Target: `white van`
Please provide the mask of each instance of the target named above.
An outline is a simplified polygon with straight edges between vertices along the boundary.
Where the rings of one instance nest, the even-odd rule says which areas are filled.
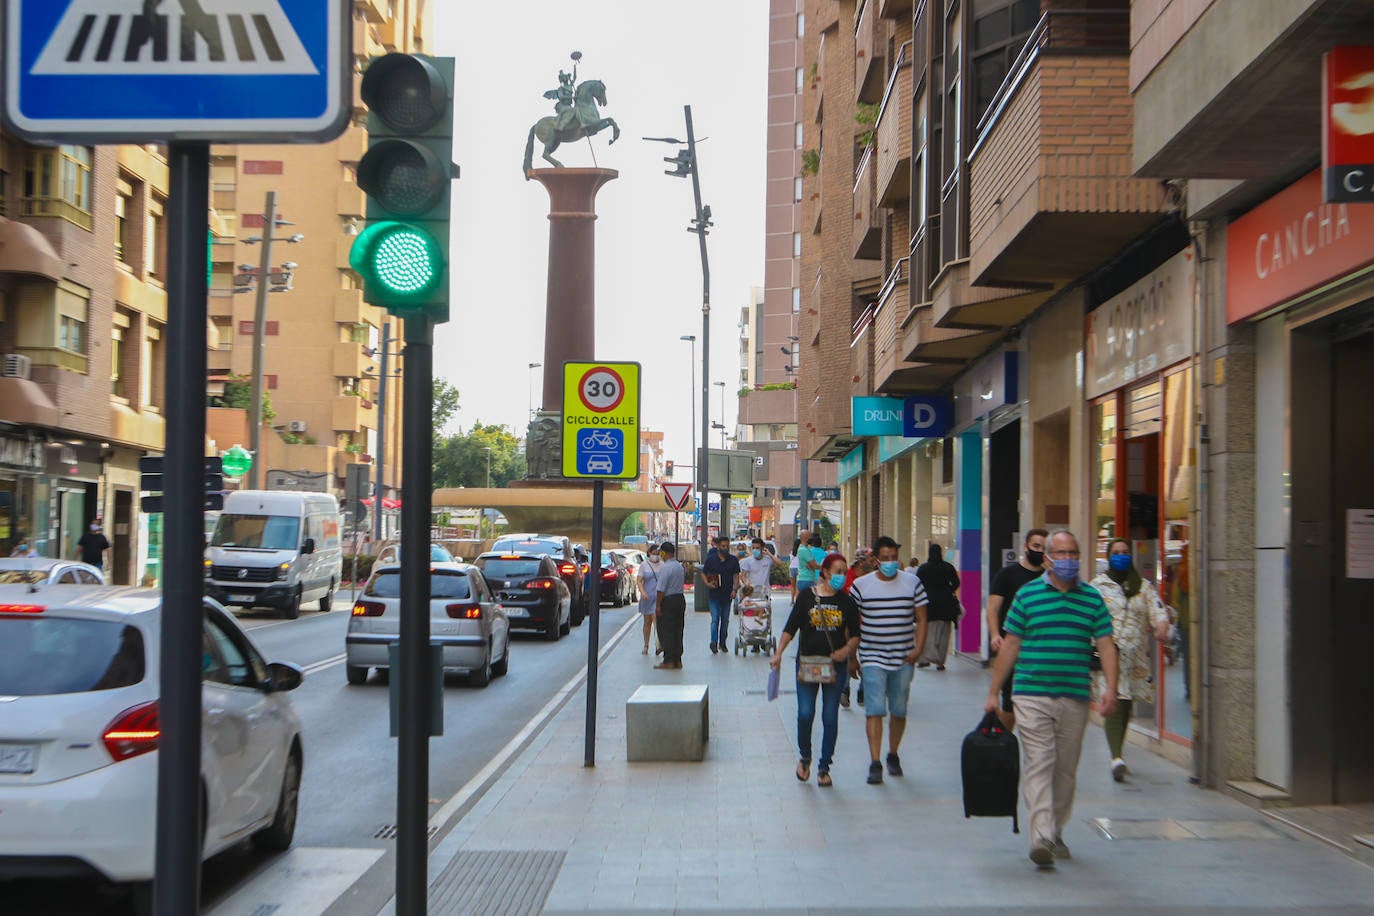
[[[342,578],[341,522],[338,504],[333,495],[315,492],[247,490],[229,493],[205,553],[206,595],[225,605],[277,607],[288,620],[296,618],[303,602],[318,600],[320,611],[330,611],[335,590]]]

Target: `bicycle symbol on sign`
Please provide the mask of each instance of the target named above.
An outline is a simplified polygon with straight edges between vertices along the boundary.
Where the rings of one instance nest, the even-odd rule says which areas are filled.
[[[619,449],[619,443],[616,438],[609,430],[596,430],[581,439],[580,446],[583,451],[601,450],[612,451]]]

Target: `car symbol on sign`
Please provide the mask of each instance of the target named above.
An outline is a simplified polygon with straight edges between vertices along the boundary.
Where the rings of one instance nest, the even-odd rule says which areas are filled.
[[[587,462],[586,473],[612,473],[613,468],[609,457],[604,455],[597,455],[589,458]]]

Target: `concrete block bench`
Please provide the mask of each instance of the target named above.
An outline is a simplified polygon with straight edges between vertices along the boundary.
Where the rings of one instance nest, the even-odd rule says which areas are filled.
[[[706,684],[683,685],[641,685],[626,703],[627,760],[632,761],[700,761],[704,759],[705,744],[709,737],[709,690]]]

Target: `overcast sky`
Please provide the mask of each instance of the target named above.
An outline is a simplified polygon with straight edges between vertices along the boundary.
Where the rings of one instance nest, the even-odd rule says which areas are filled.
[[[596,162],[621,174],[599,192],[596,246],[596,358],[643,365],[642,426],[666,432],[666,457],[687,465],[692,444],[690,344],[678,339],[686,333],[701,336],[701,274],[696,237],[684,231],[694,214],[690,181],[662,174],[675,147],[641,140],[641,136],[684,136],[683,104],[691,104],[699,149],[704,203],[711,205],[716,226],[708,239],[712,278],[711,379],[726,382],[726,424],[733,435],[738,384],[738,312],[763,273],[767,41],[766,0],[700,0],[674,4],[627,0],[494,2],[435,0],[435,54],[456,57],[455,159],[462,171],[454,192],[452,318],[436,335],[435,371],[461,391],[461,408],[449,431],[482,423],[506,423],[522,436],[528,416],[531,362],[542,362],[548,231],[546,191],[523,177],[521,165],[528,128],[553,107],[541,94],[554,86],[573,49],[583,52],[578,79],[601,79],[607,86],[606,116],[614,117],[624,130],[619,142],[609,147],[609,131],[594,138]],[[554,153],[568,166],[593,165],[586,141]],[[711,419],[720,419],[720,389],[711,387]],[[535,407],[542,384],[543,368],[533,370]]]

